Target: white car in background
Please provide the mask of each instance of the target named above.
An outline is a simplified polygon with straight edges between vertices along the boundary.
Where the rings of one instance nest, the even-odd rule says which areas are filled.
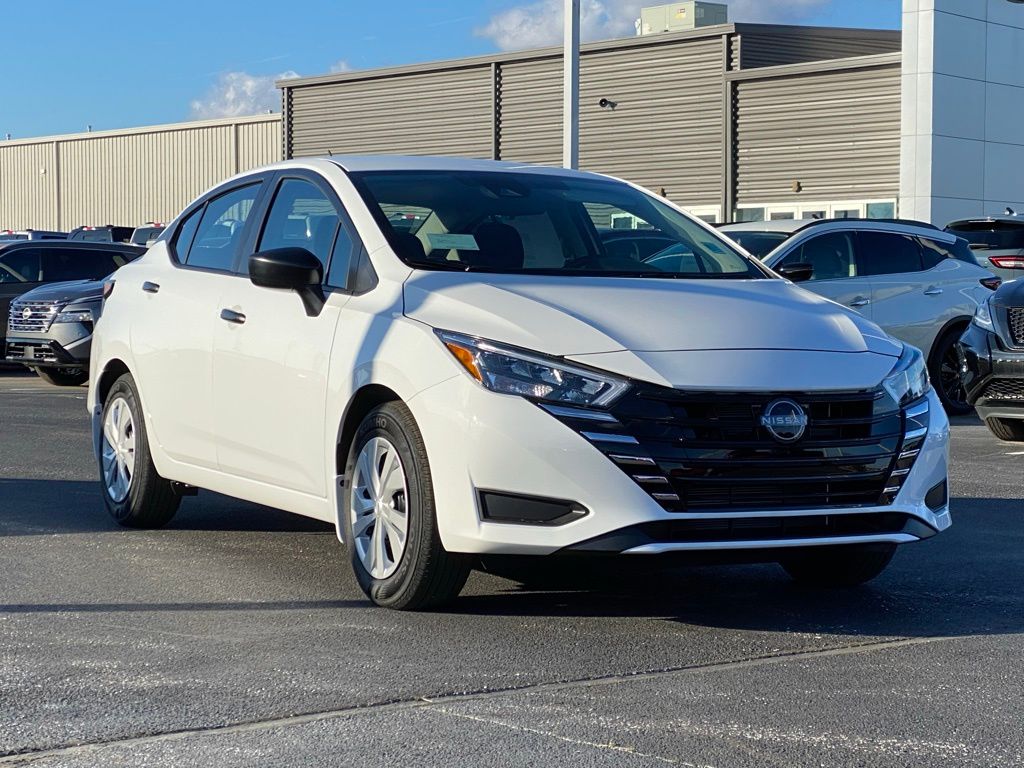
[[[893,336],[924,351],[930,374],[947,412],[958,415],[971,412],[961,381],[956,343],[973,318],[979,304],[987,300],[1002,281],[979,264],[965,240],[922,223],[842,219],[837,220],[790,220],[740,223],[722,226],[719,230],[762,259],[766,265],[801,281],[801,286],[860,312]],[[801,265],[813,268],[807,273],[792,269]]]
[[[290,161],[232,178],[192,203],[142,258],[118,271],[96,329],[88,401],[105,502],[115,519],[126,526],[155,527],[170,521],[183,494],[204,488],[334,523],[360,585],[380,605],[409,609],[436,605],[457,595],[472,567],[513,557],[533,564],[589,556],[644,558],[683,552],[782,564],[793,577],[821,585],[853,585],[882,572],[897,546],[932,536],[950,526],[947,480],[948,424],[917,350],[889,338],[865,318],[780,279],[713,230],[650,192],[606,177],[560,169],[443,158],[335,157]],[[605,249],[600,234],[617,215],[664,234],[689,254],[678,270]]]

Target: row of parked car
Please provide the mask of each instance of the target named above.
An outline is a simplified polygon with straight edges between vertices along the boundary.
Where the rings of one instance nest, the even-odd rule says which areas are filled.
[[[97,226],[80,226],[68,232],[32,229],[15,230],[11,229],[0,229],[0,243],[26,241],[51,241],[60,240],[90,242],[125,243],[143,246],[151,245],[164,229],[164,224],[157,222],[148,222],[140,227],[119,226],[110,224]]]

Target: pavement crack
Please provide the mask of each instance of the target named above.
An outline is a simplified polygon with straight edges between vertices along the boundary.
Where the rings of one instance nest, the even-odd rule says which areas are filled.
[[[87,754],[110,748],[120,748],[200,737],[282,728],[372,713],[430,708],[444,709],[445,704],[495,698],[521,693],[558,691],[576,688],[600,686],[682,675],[734,670],[787,662],[831,657],[910,647],[934,642],[969,639],[970,635],[954,637],[942,636],[894,639],[847,644],[821,649],[780,651],[732,660],[578,678],[569,680],[543,682],[464,692],[450,692],[307,713],[228,724],[146,733],[126,737],[94,741],[42,749],[0,752],[0,765],[24,765],[48,758]],[[557,734],[545,734],[559,738]]]

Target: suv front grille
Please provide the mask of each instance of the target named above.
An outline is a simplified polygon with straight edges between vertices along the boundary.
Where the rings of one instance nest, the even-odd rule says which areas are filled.
[[[48,330],[59,309],[58,305],[48,301],[15,301],[10,305],[8,324],[9,330],[24,332],[44,332]]]
[[[916,456],[926,430],[915,428],[884,391],[844,393],[696,393],[640,384],[612,407],[607,420],[575,419],[563,409],[553,414],[580,432],[669,512],[842,508],[890,504],[894,500]],[[795,443],[782,444],[771,437],[760,418],[769,404],[782,396],[799,403],[810,419],[804,435]],[[918,409],[927,425],[927,407],[923,403]]]
[[[982,394],[980,399],[986,400],[1003,401],[1017,401],[1024,402],[1024,379],[996,379],[989,382],[986,386]]]
[[[1013,307],[1008,309],[1008,322],[1012,343],[1016,346],[1024,346],[1024,307]]]

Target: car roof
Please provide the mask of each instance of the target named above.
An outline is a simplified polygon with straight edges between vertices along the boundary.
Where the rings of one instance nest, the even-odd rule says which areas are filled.
[[[722,225],[718,229],[725,232],[734,231],[792,233],[819,220],[813,219],[791,219],[789,220],[753,221],[745,222],[740,222]]]
[[[501,161],[439,156],[371,155],[334,155],[321,158],[339,166],[344,170],[352,172],[395,171],[456,171],[537,173],[537,174],[594,178],[601,176],[592,173],[556,167],[509,161]],[[277,166],[288,167],[289,161],[285,161]]]
[[[950,242],[956,238],[952,233],[945,232],[928,223],[909,220],[879,219],[813,219],[811,220],[788,220],[753,222],[746,222],[721,226],[719,230],[725,233],[747,231],[785,233],[792,236],[806,231],[825,232],[833,230],[846,230],[890,232],[921,236]]]
[[[144,247],[126,243],[110,243],[91,241],[50,240],[42,241],[19,240],[6,242],[0,241],[0,250],[6,251],[21,248],[43,248],[50,249],[54,248],[76,250],[122,250],[127,252],[140,253],[146,251]]]

